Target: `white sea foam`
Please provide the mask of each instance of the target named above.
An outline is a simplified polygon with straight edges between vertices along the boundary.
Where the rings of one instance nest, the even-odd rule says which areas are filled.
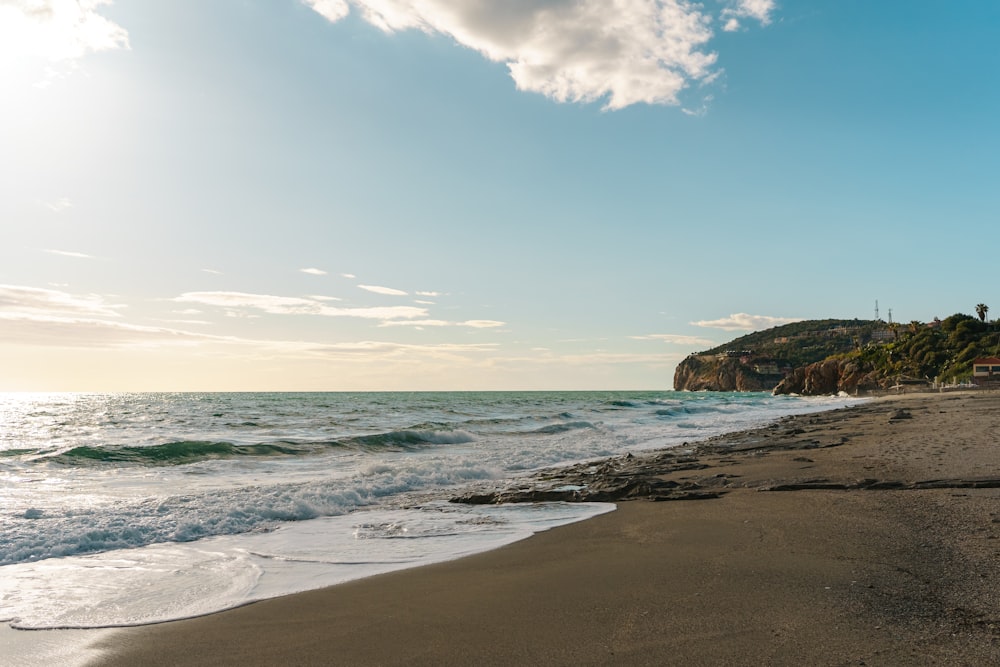
[[[807,399],[748,394],[697,394],[670,392],[392,394],[67,394],[0,397],[0,613],[29,627],[122,625],[195,615],[265,597],[481,549],[529,534],[534,517],[587,516],[589,509],[460,509],[426,502],[473,483],[504,480],[546,466],[680,444],[730,430],[760,425],[780,416],[847,404],[845,398]],[[145,592],[142,596],[120,596],[122,590]]]
[[[213,537],[185,544],[170,543],[6,566],[0,579],[0,618],[21,629],[110,627],[146,624],[203,615],[258,600],[331,585],[376,574],[451,559],[497,547],[524,538],[536,532],[610,511],[614,505],[591,503],[477,507],[432,502],[422,508],[372,511],[288,524],[271,532]]]

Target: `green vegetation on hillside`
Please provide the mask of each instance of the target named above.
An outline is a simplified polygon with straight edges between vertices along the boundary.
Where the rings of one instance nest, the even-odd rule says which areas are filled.
[[[847,353],[871,341],[873,333],[886,327],[885,323],[866,320],[848,320],[827,319],[801,321],[746,335],[701,353],[705,355],[721,354],[730,351],[752,351],[755,357],[772,359],[781,364],[798,367],[823,360],[833,355]]]
[[[937,378],[944,382],[969,380],[972,376],[972,361],[979,357],[1000,356],[1000,324],[964,314],[955,314],[942,321],[939,327],[930,328],[920,323],[900,326],[897,331],[899,339],[884,345],[868,345],[847,355],[887,377],[899,375],[930,380]]]
[[[987,305],[979,304],[976,317],[964,314],[955,314],[942,321],[929,324],[917,322],[906,324],[866,320],[811,320],[798,322],[746,335],[701,353],[706,356],[749,351],[754,359],[771,359],[783,366],[800,367],[831,358],[856,362],[865,372],[873,371],[884,377],[905,377],[946,382],[968,380],[972,374],[972,362],[977,357],[1000,356],[1000,321],[986,322]]]

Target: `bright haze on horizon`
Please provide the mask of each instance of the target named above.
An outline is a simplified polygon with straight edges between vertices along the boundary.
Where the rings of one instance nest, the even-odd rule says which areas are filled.
[[[582,389],[670,389],[675,364],[687,355],[749,332],[802,318],[874,318],[875,300],[898,321],[925,321],[993,302],[992,259],[1000,207],[999,51],[1000,4],[975,0],[908,3],[786,0],[526,0],[514,3],[473,0],[216,0],[0,0],[0,391]]]

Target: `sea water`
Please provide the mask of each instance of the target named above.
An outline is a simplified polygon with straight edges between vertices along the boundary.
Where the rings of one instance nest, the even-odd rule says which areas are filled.
[[[678,445],[728,431],[762,425],[784,415],[814,411],[845,403],[847,399],[775,397],[764,394],[644,392],[0,394],[0,620],[15,628],[94,628],[144,624],[205,614],[257,600],[491,549],[546,529],[611,510],[613,505],[550,503],[493,507],[447,503],[447,497],[470,487],[494,487],[547,466]]]

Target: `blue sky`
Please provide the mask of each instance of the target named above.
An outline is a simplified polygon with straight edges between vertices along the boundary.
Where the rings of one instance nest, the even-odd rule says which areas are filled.
[[[674,365],[685,356],[751,331],[800,318],[873,318],[876,299],[884,319],[925,321],[990,303],[995,288],[989,249],[999,241],[1000,89],[996,84],[1000,4],[967,0],[949,2],[590,0],[271,0],[267,2],[172,0],[0,0],[0,230],[0,390],[350,390],[670,388]]]

